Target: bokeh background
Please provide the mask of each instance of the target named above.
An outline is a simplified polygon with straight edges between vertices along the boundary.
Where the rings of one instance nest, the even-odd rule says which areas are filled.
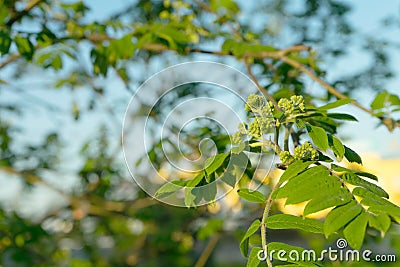
[[[302,43],[311,46],[315,52],[318,74],[340,91],[369,107],[377,93],[385,91],[399,96],[400,46],[400,0],[375,1],[303,0],[234,1],[224,0],[200,1],[88,0],[84,1],[36,0],[27,1],[0,0],[0,266],[224,266],[246,266],[239,250],[239,241],[252,220],[260,216],[261,207],[241,200],[233,193],[215,204],[191,209],[168,206],[149,197],[135,184],[126,167],[121,146],[122,123],[129,100],[142,82],[154,74],[173,64],[197,60],[207,60],[225,63],[247,73],[244,65],[239,58],[195,51],[220,51],[225,40],[238,38],[280,48]],[[350,105],[337,110],[353,114],[360,122],[350,122],[340,126],[338,135],[362,156],[364,164],[353,168],[363,168],[377,175],[383,188],[388,191],[393,202],[400,204],[400,137],[398,128],[390,131],[372,116]],[[260,82],[278,97],[299,93],[317,105],[331,100],[332,96],[317,84],[284,64],[271,63],[272,67],[256,63],[254,71]],[[196,155],[209,148],[205,142],[203,148],[198,146],[203,139],[212,140],[216,146],[225,147],[229,138],[217,127],[198,120],[184,135],[189,147],[188,154]],[[305,247],[320,249],[334,244],[335,239],[327,241],[321,236],[289,231],[279,232],[270,231],[271,239]],[[384,238],[373,232],[366,238],[365,247],[378,253],[399,255],[400,247],[400,228],[393,226]],[[160,102],[152,117],[161,117],[181,100],[196,96],[196,88],[189,86]],[[151,151],[135,151],[139,157],[151,157],[159,171],[169,175],[168,170],[162,168],[164,159],[157,140],[151,140]],[[278,204],[273,208],[298,215],[301,207]],[[140,120],[147,115],[148,107],[142,105],[131,120]],[[272,179],[280,176],[278,169],[257,174]],[[345,266],[358,264],[335,262],[333,266]],[[358,266],[384,265],[364,262]],[[395,112],[387,116],[400,119]],[[398,266],[388,262],[386,266]]]

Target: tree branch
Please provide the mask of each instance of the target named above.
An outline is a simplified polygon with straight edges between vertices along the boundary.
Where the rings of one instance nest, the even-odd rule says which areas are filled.
[[[27,15],[34,7],[45,1],[46,0],[30,0],[26,5],[25,9],[24,9],[20,12],[17,13],[13,16],[7,21],[6,26],[11,27],[12,25],[23,17]]]
[[[22,57],[21,54],[14,54],[10,56],[9,56],[4,62],[0,63],[0,69],[4,68],[5,67],[9,64],[21,58]]]
[[[250,77],[255,84],[257,88],[267,99],[273,103],[275,107],[278,107],[278,104],[274,97],[268,93],[266,89],[260,85],[257,79],[253,73],[250,65],[246,59],[247,59],[245,56],[244,60],[247,71]]]
[[[203,267],[206,263],[211,254],[216,246],[221,235],[222,234],[218,233],[213,235],[207,245],[198,259],[194,267]]]
[[[299,70],[307,75],[313,80],[319,84],[326,89],[330,93],[339,99],[348,99],[349,97],[345,95],[340,92],[335,88],[321,79],[313,72],[302,64],[286,56],[278,57],[273,56],[275,59],[279,59],[293,67]],[[384,117],[378,117],[381,121],[388,129],[390,132],[394,130],[394,127],[400,127],[400,122],[395,122],[392,118]],[[365,107],[356,101],[354,100],[351,104],[364,111],[371,115],[375,115],[374,114],[373,110],[369,109],[370,108]]]

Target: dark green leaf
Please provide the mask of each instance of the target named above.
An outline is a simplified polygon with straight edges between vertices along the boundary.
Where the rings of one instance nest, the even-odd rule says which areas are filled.
[[[22,56],[28,60],[32,60],[34,52],[34,47],[30,40],[28,38],[24,38],[18,36],[14,38],[14,41],[17,47],[19,52]]]
[[[11,37],[6,33],[2,31],[0,31],[0,55],[4,55],[8,53],[11,45],[12,41]]]
[[[344,146],[345,150],[345,154],[344,155],[346,159],[350,162],[355,162],[361,164],[362,164],[362,160],[360,156],[354,151],[348,147],[346,146]]]
[[[349,114],[341,113],[329,113],[326,115],[330,118],[340,120],[354,121],[358,121],[355,117]]]

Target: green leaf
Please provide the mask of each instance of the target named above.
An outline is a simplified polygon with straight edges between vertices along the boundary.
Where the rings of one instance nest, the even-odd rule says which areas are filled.
[[[168,182],[160,187],[157,191],[155,195],[155,198],[164,198],[170,195],[183,188],[186,184],[186,182],[184,181],[171,181],[173,182]]]
[[[241,252],[244,257],[247,257],[248,251],[249,239],[253,234],[257,232],[257,231],[260,227],[261,223],[259,220],[255,220],[250,226],[243,237],[240,243],[240,248]]]
[[[331,165],[331,169],[336,172],[352,172],[354,171],[347,168],[337,165],[332,163]]]
[[[293,215],[283,214],[279,214],[277,215],[273,215],[268,217],[265,222],[267,227],[271,229],[298,229],[314,233],[323,233],[323,223],[319,221],[313,219],[298,217]]]
[[[348,147],[344,145],[345,150],[345,154],[344,155],[346,159],[350,162],[355,162],[361,164],[362,164],[362,160],[360,156],[354,151]]]
[[[93,72],[96,74],[100,74],[106,77],[108,69],[109,65],[108,58],[104,51],[100,51],[96,49],[92,49],[91,53],[91,57],[93,62]]]
[[[369,215],[369,225],[374,228],[382,232],[382,233],[386,233],[388,230],[391,224],[391,222],[390,217],[386,214],[382,214],[384,213],[376,215],[370,214]]]
[[[340,188],[341,184],[337,178],[330,175],[329,170],[324,166],[321,165],[308,169],[297,176],[289,180],[283,187],[279,188],[273,196],[274,199],[287,198],[286,204],[296,204],[311,199],[315,196],[321,194],[322,192],[326,192]]]
[[[378,177],[375,175],[367,172],[359,171],[353,171],[353,173],[359,176],[361,176],[369,178],[373,180],[378,181]]]
[[[11,45],[12,41],[11,37],[6,33],[2,31],[0,31],[0,55],[3,55],[8,53]]]
[[[329,144],[336,157],[338,161],[340,161],[342,160],[345,153],[345,149],[342,143],[338,138],[334,136],[329,134],[328,137]]]
[[[237,180],[236,181],[236,176],[230,172],[229,171],[225,171],[221,177],[218,179],[220,179],[224,182],[232,187],[235,187]]]
[[[338,190],[334,190],[329,193],[323,192],[318,196],[314,198],[309,202],[307,204],[305,208],[304,209],[303,214],[304,216],[323,210],[331,207],[343,205],[351,201],[352,200],[352,196],[347,190],[343,188],[339,188]]]
[[[361,186],[375,194],[381,197],[389,198],[389,197],[388,193],[377,185],[369,182],[361,178],[355,174],[353,173],[345,173],[345,174],[341,176],[344,180],[346,182],[352,185]]]
[[[239,196],[246,200],[250,202],[259,203],[264,203],[266,200],[265,196],[261,193],[255,190],[254,191],[247,189],[240,189],[236,192],[238,192]]]
[[[191,180],[187,182],[186,186],[189,187],[194,187],[196,186],[201,182],[205,175],[204,176],[204,172],[202,172],[197,175]]]
[[[246,147],[246,146],[245,142],[241,142],[240,144],[231,148],[231,152],[235,154],[240,154]]]
[[[353,116],[349,114],[341,113],[329,113],[326,115],[330,118],[340,120],[355,121],[357,122],[358,120]]]
[[[248,260],[246,266],[247,267],[257,267],[259,265],[260,261],[259,257],[258,256],[259,252],[262,251],[262,248],[258,247],[253,247],[249,255]]]
[[[375,213],[375,214],[384,213],[388,214],[392,216],[397,220],[400,216],[400,207],[392,203],[386,199],[380,197],[366,189],[362,187],[357,187],[353,189],[352,193],[355,195],[363,198],[360,203],[364,205],[369,207],[368,211]]]
[[[184,196],[184,200],[185,206],[189,208],[192,207],[196,206],[195,202],[196,196],[197,195],[194,195],[192,191],[195,188],[185,188]]]
[[[387,91],[383,91],[383,92],[378,93],[374,100],[371,104],[371,108],[374,110],[378,110],[386,108],[388,106],[399,106],[400,104],[400,99],[398,95],[388,93]]]
[[[333,162],[334,160],[329,157],[325,155],[320,151],[318,151],[318,161],[321,162]]]
[[[313,161],[307,161],[297,160],[290,164],[280,178],[279,182],[280,184],[292,178],[297,175],[301,172],[303,171],[309,166],[315,162]]]
[[[354,101],[353,99],[347,98],[345,99],[340,99],[334,102],[332,102],[318,108],[320,110],[327,110],[336,108],[350,103]]]
[[[377,94],[377,95],[371,104],[371,108],[375,110],[381,109],[385,107],[385,103],[388,96],[388,92],[386,91],[385,91]]]
[[[346,172],[353,173],[360,176],[366,177],[372,179],[376,181],[378,181],[378,177],[376,175],[369,173],[361,171],[356,170],[352,170],[344,167],[333,164],[331,164],[331,167],[333,171],[338,172]]]
[[[331,211],[329,213],[326,218],[324,225],[324,233],[326,237],[330,236],[330,235],[338,230],[344,226],[359,214],[362,212],[363,208],[354,200],[342,206],[337,207]]]
[[[324,129],[320,127],[316,126],[313,126],[309,124],[307,124],[307,130],[310,137],[315,145],[322,150],[326,150],[329,148],[328,137]]]
[[[236,13],[240,11],[240,9],[236,2],[232,0],[211,0],[210,3],[211,10],[216,13],[220,11],[221,7],[223,7],[225,12],[229,12]]]
[[[345,227],[343,232],[346,239],[352,248],[358,250],[361,248],[364,238],[367,225],[368,221],[368,214],[364,212],[362,212]]]
[[[220,168],[229,154],[230,153],[221,153],[223,154],[218,154],[209,158],[205,161],[205,171],[207,175],[211,175],[210,174],[215,172],[218,168]]]
[[[19,36],[14,37],[14,41],[17,47],[19,52],[22,56],[28,60],[32,60],[34,52],[34,47],[30,40],[28,38],[24,38]]]
[[[322,116],[320,117],[315,117],[309,120],[309,122],[313,125],[318,126],[324,129],[328,132],[333,134],[336,133],[337,126],[339,125],[334,119],[327,117]]]
[[[215,183],[209,183],[200,188],[197,188],[198,192],[199,193],[195,194],[201,198],[199,199],[204,198],[204,200],[210,202],[210,201],[214,201],[217,193],[217,184]]]

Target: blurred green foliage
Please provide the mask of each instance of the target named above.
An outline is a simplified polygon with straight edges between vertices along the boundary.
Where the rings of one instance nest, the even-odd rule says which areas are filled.
[[[326,90],[307,90],[307,81],[301,71],[279,58],[269,57],[264,61],[262,53],[275,52],[295,44],[306,44],[314,50],[289,53],[289,58],[313,70],[315,74],[323,78],[329,70],[329,63],[346,56],[355,39],[361,44],[373,61],[367,68],[330,81],[343,95],[349,95],[360,88],[380,91],[372,105],[372,114],[392,131],[400,123],[392,113],[398,112],[398,96],[382,91],[386,82],[394,76],[389,64],[390,44],[383,40],[358,34],[348,20],[351,7],[343,2],[330,0],[305,0],[295,9],[291,0],[271,0],[255,4],[229,0],[193,1],[130,1],[119,11],[101,19],[90,19],[92,1],[0,0],[0,176],[17,180],[22,184],[17,196],[8,196],[0,205],[0,266],[77,266],[194,266],[198,259],[206,259],[206,266],[245,266],[245,261],[240,257],[239,243],[251,221],[260,216],[261,206],[243,203],[243,210],[237,214],[229,208],[216,212],[210,207],[184,209],[164,205],[152,199],[132,183],[120,153],[121,103],[125,106],[135,87],[152,73],[151,65],[167,66],[172,63],[204,58],[222,62],[233,62],[243,67],[244,62],[251,64],[262,83],[275,100],[301,94],[308,104],[318,101],[328,102],[336,97]],[[400,248],[398,231],[394,227],[384,239],[375,231],[366,241],[367,246],[386,252]],[[220,152],[228,145],[228,137],[215,131],[210,127],[203,126],[188,134],[186,138],[213,138]],[[43,187],[51,191],[59,202],[49,209],[41,211],[34,201],[20,199],[32,194],[44,194]],[[286,239],[294,238],[312,247],[321,248],[330,245],[320,237],[289,231]],[[168,103],[162,103],[153,116],[162,115],[163,110],[185,96],[197,94],[194,89],[186,89]],[[58,117],[73,118],[71,124],[78,125],[82,137],[71,133]],[[52,131],[43,133],[40,128],[52,123],[40,121],[41,114],[55,122]],[[39,81],[44,92],[38,96],[33,91],[35,77],[52,79]],[[102,124],[89,124],[91,114],[102,114]],[[163,158],[157,157],[157,143],[152,150],[156,165],[161,166]],[[137,118],[141,118],[149,108],[144,105],[138,109]],[[62,183],[69,176],[74,176],[74,184],[66,186]],[[54,96],[63,106],[53,104]],[[206,253],[209,246],[215,253],[210,255]],[[23,205],[31,212],[20,212]],[[270,235],[279,239],[279,235],[271,231]],[[126,89],[122,94],[115,86]],[[224,255],[223,261],[215,254]],[[112,98],[120,93],[120,99]],[[26,128],[37,126],[33,131]],[[389,21],[387,27],[395,25]],[[78,149],[67,150],[78,145]]]

